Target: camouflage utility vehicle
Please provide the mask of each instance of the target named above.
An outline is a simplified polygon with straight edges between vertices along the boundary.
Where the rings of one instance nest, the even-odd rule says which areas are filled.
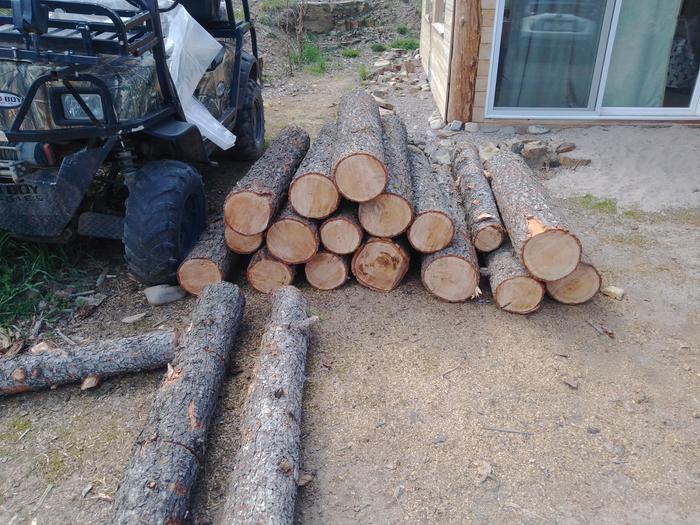
[[[0,0],[0,230],[7,230],[17,237],[46,242],[67,242],[79,235],[123,240],[128,267],[133,276],[147,285],[171,281],[179,264],[205,227],[206,207],[202,179],[193,164],[206,163],[218,147],[203,137],[198,126],[188,123],[169,69],[161,15],[180,5],[223,46],[197,86],[194,95],[214,117],[238,138],[229,152],[235,159],[252,160],[263,154],[264,119],[261,89],[261,66],[247,0],[243,0],[243,20],[236,20],[231,0],[178,0],[160,8],[157,0],[124,0],[124,9],[109,9],[110,1]]]

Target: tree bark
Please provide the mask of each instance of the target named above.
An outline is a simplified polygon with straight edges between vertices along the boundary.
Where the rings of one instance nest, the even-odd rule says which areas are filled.
[[[549,195],[522,158],[510,152],[499,152],[487,162],[487,169],[491,176],[492,188],[506,228],[512,243],[525,269],[534,277],[540,280],[548,281],[561,279],[574,271],[581,258],[581,244],[577,237],[571,233],[560,212],[553,204]]]
[[[263,234],[247,235],[243,235],[236,232],[227,226],[225,228],[225,241],[228,248],[233,252],[239,254],[250,254],[255,252],[261,246],[264,239]]]
[[[160,331],[132,337],[97,342],[86,347],[53,348],[41,353],[24,353],[12,358],[0,359],[0,395],[8,395],[45,389],[58,385],[82,381],[89,377],[102,378],[164,367],[174,357],[177,340],[177,334],[171,331]]]
[[[336,186],[341,194],[349,200],[357,202],[369,201],[380,194],[386,186],[388,175],[386,167],[383,139],[383,132],[378,105],[371,95],[360,91],[356,91],[345,95],[340,99],[338,111],[338,126],[332,174]]]
[[[451,57],[447,120],[460,120],[464,122],[472,121],[476,89],[476,81],[480,52],[482,19],[481,0],[457,0],[454,2],[453,49]]]
[[[301,216],[295,212],[291,205],[287,203],[267,232],[266,237],[267,248],[273,256],[288,264],[298,264],[305,263],[318,251],[319,241],[318,227],[315,221]]]
[[[386,187],[382,193],[370,201],[364,202],[359,205],[359,220],[364,229],[371,235],[379,237],[394,237],[405,232],[413,218],[413,194],[410,165],[408,155],[408,140],[406,128],[402,120],[394,115],[386,115],[381,118],[384,134],[384,147],[388,178]]]
[[[320,228],[320,237],[324,247],[329,251],[341,255],[346,255],[354,253],[359,247],[364,237],[364,232],[358,220],[356,208],[351,204],[345,204],[338,212],[323,222]]]
[[[574,272],[559,280],[546,282],[547,293],[554,299],[559,302],[564,304],[575,305],[582,304],[590,300],[597,294],[601,287],[602,283],[602,279],[600,274],[593,264],[584,256]]]
[[[205,286],[226,280],[237,258],[235,254],[228,250],[225,240],[224,230],[225,226],[221,220],[211,223],[201,235],[199,240],[179,267],[177,273],[179,285],[190,294],[199,295]]]
[[[409,252],[399,239],[369,238],[353,256],[351,266],[352,272],[360,284],[374,291],[389,292],[396,288],[408,271],[410,260]]]
[[[259,292],[268,294],[281,287],[292,284],[296,271],[296,267],[285,263],[273,257],[264,245],[251,259],[246,273],[248,282],[252,288]]]
[[[455,227],[447,198],[449,188],[453,186],[452,176],[444,170],[433,171],[428,160],[420,150],[414,147],[409,147],[409,153],[412,169],[415,218],[407,233],[408,241],[415,250],[424,253],[433,253],[443,249],[452,243],[455,233]]]
[[[314,288],[325,291],[339,288],[347,281],[349,274],[348,257],[339,255],[326,251],[320,251],[305,264],[305,275],[308,283]]]
[[[189,507],[190,496],[201,464],[205,457],[208,430],[226,372],[226,368],[245,308],[245,298],[238,287],[229,283],[218,283],[204,289],[192,313],[191,324],[181,341],[175,361],[169,369],[156,394],[147,423],[136,441],[128,467],[115,497],[110,523],[128,525],[136,523],[144,524],[183,523]]]
[[[314,219],[322,219],[327,217],[337,210],[340,203],[340,195],[331,176],[331,167],[336,137],[336,123],[328,123],[323,126],[293,178],[289,188],[289,201],[296,212],[301,216]]]
[[[456,230],[452,244],[439,251],[423,256],[421,272],[421,278],[424,285],[428,290],[439,298],[447,302],[460,302],[465,301],[473,297],[479,282],[480,276],[477,255],[471,240],[468,227],[464,219],[465,213],[454,187],[451,183],[443,183],[444,201]],[[448,173],[443,174],[443,178],[452,178]]]
[[[300,291],[293,287],[285,287],[276,291],[273,297],[271,318],[262,337],[256,371],[248,392],[241,428],[241,443],[236,456],[221,523],[226,524],[292,524],[301,462],[301,429],[302,403],[306,361],[312,319],[307,317],[308,301]]]
[[[470,228],[472,241],[476,249],[482,252],[489,252],[498,248],[504,240],[505,232],[490,184],[485,176],[478,149],[473,143],[463,143],[454,164],[454,171],[466,212],[466,220]]]
[[[489,272],[489,279],[494,300],[498,307],[507,311],[520,314],[526,314],[538,310],[544,295],[544,286],[538,281],[532,278],[522,266],[510,243],[506,243],[498,249],[488,254],[486,259]]]
[[[263,233],[278,210],[287,192],[291,179],[309,148],[310,139],[306,131],[293,125],[282,130],[277,138],[263,155],[227,196],[224,206],[224,216],[226,224],[235,231],[244,235],[253,235]]]

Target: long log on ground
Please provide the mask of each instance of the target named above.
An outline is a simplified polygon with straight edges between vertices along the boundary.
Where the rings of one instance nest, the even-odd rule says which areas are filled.
[[[340,195],[331,177],[331,169],[336,137],[336,123],[329,123],[323,126],[318,136],[311,146],[306,156],[293,177],[289,189],[289,201],[296,212],[302,216],[315,219],[323,219],[335,212],[340,203]]]
[[[280,525],[293,523],[297,486],[300,474],[302,398],[310,328],[315,319],[307,316],[308,302],[301,292],[293,287],[285,287],[276,291],[273,297],[271,318],[262,337],[256,371],[246,400],[241,428],[241,443],[236,457],[224,508],[221,523],[242,525],[264,523]]]
[[[134,446],[128,466],[115,497],[110,524],[139,524],[183,523],[189,508],[190,498],[199,469],[205,457],[208,430],[226,373],[226,369],[244,311],[245,299],[239,288],[231,283],[220,283],[205,287],[192,313],[191,324],[180,342],[176,359],[170,367],[157,392],[146,424]]]
[[[273,257],[269,252],[267,248],[263,246],[251,259],[248,266],[246,274],[248,282],[252,288],[261,293],[270,293],[279,288],[285,286],[292,284],[296,271],[296,267],[285,263]]]
[[[301,264],[309,260],[318,250],[320,241],[316,222],[297,214],[288,202],[268,230],[266,236],[266,244],[271,255],[288,264]]]
[[[559,280],[546,282],[547,293],[555,300],[564,304],[575,305],[582,304],[590,300],[597,294],[601,287],[602,283],[602,279],[600,274],[596,268],[588,261],[586,257],[583,257],[580,263],[572,273],[565,277]]]
[[[199,295],[206,285],[220,282],[226,280],[237,258],[235,254],[228,250],[225,240],[225,226],[222,220],[212,222],[201,235],[199,240],[178,268],[177,277],[180,286],[190,294]]]
[[[349,274],[348,257],[339,255],[326,251],[321,251],[312,257],[305,265],[305,274],[307,282],[313,287],[320,290],[333,290],[339,288],[347,281]]]
[[[454,185],[450,174],[443,170],[433,172],[429,161],[421,151],[414,147],[409,147],[409,156],[411,161],[412,171],[415,217],[407,233],[408,240],[412,247],[421,253],[432,253],[445,248],[452,242],[455,232],[455,226],[452,220],[449,205],[446,199],[447,192],[446,187]]]
[[[532,278],[523,267],[510,243],[506,243],[486,256],[490,283],[494,301],[498,307],[509,312],[524,314],[536,311],[539,307],[544,295],[544,287],[542,283]]]
[[[408,250],[397,239],[369,238],[353,256],[351,267],[352,273],[360,284],[374,291],[386,292],[394,290],[404,277],[409,268],[410,258]]]
[[[386,187],[381,194],[369,201],[361,203],[358,212],[359,220],[363,228],[371,235],[379,237],[394,237],[405,232],[413,220],[413,193],[411,171],[407,147],[408,138],[406,128],[402,120],[394,115],[386,115],[381,118],[384,132],[384,145],[386,164],[388,172],[388,179]]]
[[[452,184],[443,184],[445,202],[450,212],[450,216],[456,230],[452,243],[447,247],[439,251],[423,256],[421,271],[421,278],[424,285],[428,290],[442,300],[449,302],[458,302],[465,301],[474,296],[480,277],[477,255],[469,234],[469,230],[464,218],[464,211],[455,188]],[[439,169],[439,173],[448,169]],[[447,174],[442,176],[451,177]]]
[[[0,395],[8,395],[45,389],[58,385],[83,381],[88,378],[99,379],[123,374],[155,369],[163,367],[174,358],[177,341],[177,333],[170,331],[157,331],[138,336],[97,342],[84,347],[56,348],[47,347],[39,353],[28,352],[11,358],[0,359]]]
[[[477,250],[483,252],[489,252],[498,248],[503,242],[505,238],[505,232],[490,184],[485,175],[478,149],[473,143],[462,143],[454,163],[454,173],[466,212],[466,220],[471,232],[472,242]]]
[[[385,188],[388,176],[385,161],[382,127],[378,105],[370,94],[357,91],[343,96],[340,100],[338,110],[338,125],[332,176],[337,188],[344,197],[354,202],[365,202],[379,195]]]
[[[228,248],[233,252],[239,254],[250,254],[255,252],[261,246],[264,239],[263,234],[247,235],[242,235],[227,226],[225,228],[225,241]]]
[[[320,227],[320,235],[321,241],[327,250],[340,255],[348,255],[353,253],[359,248],[364,236],[364,232],[359,222],[357,215],[357,211],[354,206],[350,204],[346,204],[335,214],[322,223]]]
[[[282,130],[277,138],[257,162],[250,169],[227,196],[224,206],[224,216],[226,224],[238,233],[245,235],[254,235],[264,232],[277,212],[286,194],[292,177],[308,151],[310,140],[306,131],[293,125]]]
[[[579,239],[571,233],[560,211],[553,205],[547,192],[521,157],[509,152],[500,152],[488,161],[486,167],[490,174],[492,187],[503,221],[513,245],[524,267],[531,275],[540,280],[548,281],[561,279],[574,271],[581,258],[581,245]]]

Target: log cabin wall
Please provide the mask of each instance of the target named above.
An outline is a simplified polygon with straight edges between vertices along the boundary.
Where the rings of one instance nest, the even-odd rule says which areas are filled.
[[[421,58],[423,67],[429,78],[434,99],[438,109],[443,117],[447,114],[450,68],[450,63],[452,52],[453,29],[454,25],[453,21],[455,0],[423,0],[421,15]]]

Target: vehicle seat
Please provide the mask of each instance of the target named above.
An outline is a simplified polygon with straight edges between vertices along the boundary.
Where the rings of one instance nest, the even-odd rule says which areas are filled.
[[[180,2],[186,9],[198,22],[204,26],[219,19],[220,0],[181,0]]]

